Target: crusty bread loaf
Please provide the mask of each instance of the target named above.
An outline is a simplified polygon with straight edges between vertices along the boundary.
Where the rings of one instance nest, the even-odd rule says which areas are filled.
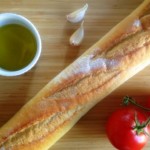
[[[117,25],[100,40],[75,61],[52,80],[34,97],[25,105],[21,108],[19,112],[4,125],[0,130],[0,150],[46,150],[50,147],[70,129],[85,113],[106,96],[139,71],[146,67],[150,62],[150,12],[150,0],[145,0],[137,9]]]

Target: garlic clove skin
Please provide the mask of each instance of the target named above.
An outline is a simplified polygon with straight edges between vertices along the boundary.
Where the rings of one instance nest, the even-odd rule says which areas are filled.
[[[79,46],[83,40],[84,36],[84,29],[83,25],[84,21],[83,20],[79,28],[74,32],[70,38],[70,45],[77,46]]]
[[[84,18],[86,12],[88,8],[88,4],[85,4],[83,7],[71,13],[66,16],[67,20],[72,23],[76,23],[81,22]]]

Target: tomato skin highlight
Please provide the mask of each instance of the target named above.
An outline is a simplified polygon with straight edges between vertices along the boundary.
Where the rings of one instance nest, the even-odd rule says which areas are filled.
[[[108,138],[114,147],[115,147],[119,150],[141,150],[145,145],[148,141],[148,134],[147,136],[144,132],[140,132],[138,135],[135,128],[136,124],[135,120],[135,116],[137,116],[138,122],[141,124],[147,121],[147,117],[141,112],[137,109],[132,107],[124,107],[118,110],[113,113],[112,114],[108,120],[107,124],[106,125],[106,131]],[[146,126],[143,130],[147,133],[149,133],[148,127]]]

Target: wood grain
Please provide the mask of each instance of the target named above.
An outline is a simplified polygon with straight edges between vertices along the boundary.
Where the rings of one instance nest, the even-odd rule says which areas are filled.
[[[0,1],[0,12],[12,12],[20,14],[26,17],[33,22],[39,31],[42,39],[42,54],[36,66],[30,71],[22,76],[14,77],[0,77],[0,127],[14,114],[49,81],[93,44],[98,40],[108,31],[121,20],[125,17],[140,4],[142,0],[87,0],[82,1],[80,0],[30,0],[6,0],[4,1]],[[110,150],[114,149],[109,142],[106,136],[105,130],[105,126],[108,116],[116,109],[120,106],[121,98],[125,95],[135,96],[140,102],[144,103],[146,98],[149,96],[150,86],[150,66],[149,66],[124,84],[96,106],[76,124],[72,130],[68,133],[53,146],[51,150],[100,150],[98,149]],[[68,41],[71,34],[78,28],[79,24],[71,24],[66,21],[65,16],[69,13],[84,5],[85,3],[89,3],[89,9],[86,16],[84,25],[85,29],[85,38],[81,46],[75,47],[70,46]],[[144,150],[150,149],[150,144],[148,144]]]

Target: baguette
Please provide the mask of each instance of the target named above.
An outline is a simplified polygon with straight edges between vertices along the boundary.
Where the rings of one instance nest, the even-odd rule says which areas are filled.
[[[0,128],[0,150],[46,150],[50,147],[68,131],[72,128],[77,121],[94,106],[101,100],[113,91],[127,80],[147,66],[150,62],[150,0],[145,0],[141,5],[122,21],[117,25],[100,40],[96,43],[52,80],[38,93],[26,104],[4,125]]]

